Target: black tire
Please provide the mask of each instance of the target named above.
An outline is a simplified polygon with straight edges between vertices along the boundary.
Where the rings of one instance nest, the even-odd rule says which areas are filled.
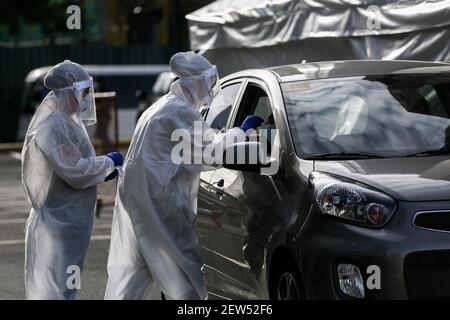
[[[276,300],[303,300],[304,296],[303,289],[300,276],[297,268],[293,262],[288,260],[283,262],[276,266],[272,276],[273,281],[271,281],[271,299]]]

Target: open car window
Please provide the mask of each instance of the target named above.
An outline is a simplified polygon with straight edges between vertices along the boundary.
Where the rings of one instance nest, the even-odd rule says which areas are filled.
[[[264,123],[257,129],[256,133],[258,136],[258,141],[263,142],[263,138],[267,143],[267,154],[271,153],[273,138],[274,138],[272,130],[276,129],[276,128],[272,112],[272,108],[269,96],[263,88],[256,84],[250,83],[246,89],[240,104],[234,126],[240,126],[248,115],[255,115],[264,119]]]

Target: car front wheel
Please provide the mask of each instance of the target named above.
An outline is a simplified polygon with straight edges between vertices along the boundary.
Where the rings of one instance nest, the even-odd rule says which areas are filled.
[[[272,299],[277,300],[299,300],[303,299],[303,295],[300,278],[299,274],[296,267],[292,262],[287,261],[280,264],[276,271],[273,278],[274,280],[272,288]]]

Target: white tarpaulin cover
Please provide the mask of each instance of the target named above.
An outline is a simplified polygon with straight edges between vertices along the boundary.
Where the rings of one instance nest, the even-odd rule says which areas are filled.
[[[186,16],[189,22],[192,49],[205,52],[205,56],[218,65],[222,75],[244,68],[268,66],[299,62],[303,60],[314,61],[348,59],[404,59],[441,61],[450,60],[450,0],[302,0],[281,0],[277,1],[263,0],[219,0]]]

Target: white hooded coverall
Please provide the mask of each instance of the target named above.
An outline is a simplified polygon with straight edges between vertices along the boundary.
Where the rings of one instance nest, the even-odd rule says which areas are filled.
[[[192,142],[202,152],[205,148],[220,144],[223,148],[235,141],[244,141],[245,133],[237,127],[225,134],[213,133],[212,129],[206,134],[210,127],[204,122],[198,110],[208,100],[208,95],[218,79],[217,72],[210,76],[200,76],[213,67],[206,59],[191,52],[176,54],[171,60],[172,72],[181,78],[171,85],[170,92],[148,109],[139,120],[124,165],[124,175],[119,182],[114,214],[108,266],[109,278],[104,299],[158,299],[162,290],[167,299],[207,299],[207,290],[202,274],[201,245],[195,228],[200,171],[208,169],[202,164],[175,164],[171,158],[172,149],[180,142],[170,140],[174,129],[185,129],[193,137]],[[193,128],[196,121],[200,121],[203,128],[203,136],[197,142]]]
[[[32,207],[26,227],[25,286],[27,299],[75,299],[77,282],[70,282],[70,276],[82,268],[91,233],[96,202],[96,185],[103,182],[114,169],[114,162],[105,156],[96,157],[94,149],[90,141],[80,115],[81,109],[74,90],[71,86],[76,82],[88,80],[89,76],[81,66],[66,60],[52,68],[46,76],[44,83],[51,91],[38,108],[28,128],[22,153],[22,180],[25,191]],[[91,115],[95,115],[95,110],[88,110]]]

